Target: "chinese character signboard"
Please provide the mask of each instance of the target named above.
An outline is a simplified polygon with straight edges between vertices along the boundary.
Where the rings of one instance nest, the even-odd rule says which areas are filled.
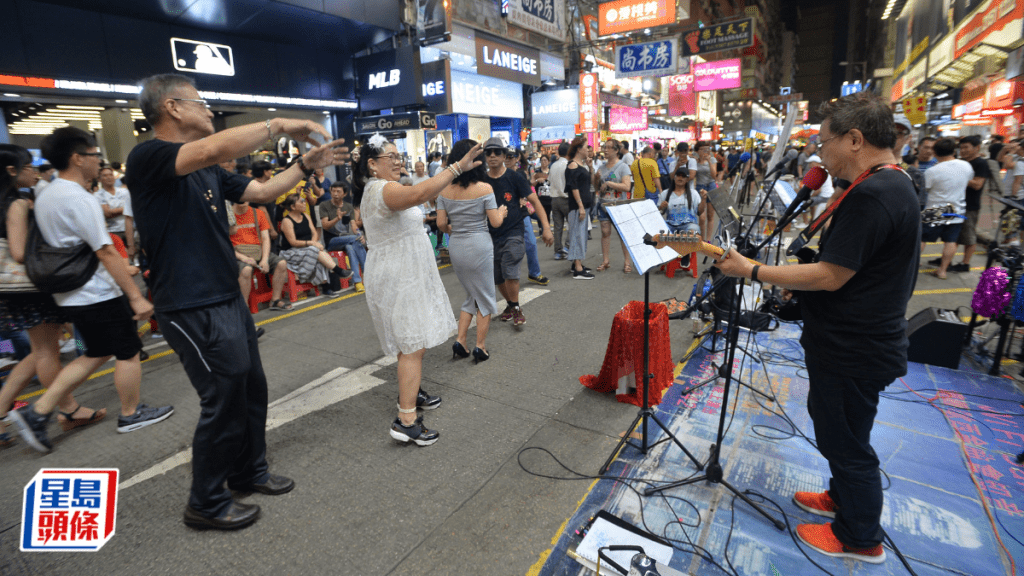
[[[597,73],[582,73],[580,79],[579,98],[580,96],[579,117],[580,131],[584,133],[599,131],[602,118],[599,93],[600,87]]]
[[[740,20],[712,25],[707,27],[690,30],[683,33],[683,56],[704,55],[709,53],[752,46],[754,36],[752,18],[748,18]]]
[[[626,45],[616,47],[616,78],[650,76],[662,76],[676,74],[678,67],[678,39],[673,39]]]
[[[610,111],[609,124],[609,132],[630,132],[646,130],[648,127],[648,107],[634,108],[619,107],[613,106]]]
[[[565,0],[510,0],[509,6],[508,19],[510,23],[525,29],[537,32],[548,37],[558,40],[564,40],[566,35],[565,15],[566,17]]]
[[[698,63],[693,65],[694,88],[696,92],[739,88],[742,82],[741,73],[741,59],[735,59]]]
[[[610,2],[603,3],[598,6],[599,15],[598,24],[599,35],[603,36],[661,26],[671,25],[676,22],[676,0],[615,0]]]
[[[927,122],[927,100],[924,96],[920,97],[908,98],[903,101],[903,111],[909,121],[914,124],[922,124]]]
[[[41,469],[25,488],[24,493],[22,529],[20,547],[22,551],[97,551],[114,535],[118,481],[118,469]]]
[[[683,74],[670,77],[669,82],[669,115],[674,117],[686,115],[692,116],[696,115],[696,98],[693,89],[693,84],[694,78],[692,74]]]

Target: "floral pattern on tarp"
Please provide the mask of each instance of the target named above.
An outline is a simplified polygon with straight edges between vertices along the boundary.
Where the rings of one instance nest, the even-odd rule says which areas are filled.
[[[621,378],[632,374],[634,391],[626,394],[617,394],[616,398],[620,402],[642,406],[644,334],[643,302],[631,301],[615,315],[604,362],[598,376],[586,375],[580,377],[581,384],[597,392],[606,393],[615,391]],[[674,364],[672,358],[667,307],[664,303],[652,303],[650,323],[650,361],[649,368],[652,376],[649,392],[649,403],[652,407],[660,403],[664,391],[672,385]]]
[[[982,316],[991,318],[997,316],[1005,310],[1011,299],[1011,294],[1006,290],[1010,280],[1005,269],[998,267],[990,267],[983,272],[973,295],[971,307],[974,312]]]

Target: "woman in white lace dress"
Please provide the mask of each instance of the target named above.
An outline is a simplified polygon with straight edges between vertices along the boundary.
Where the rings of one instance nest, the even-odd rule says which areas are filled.
[[[443,189],[464,171],[480,165],[475,159],[480,153],[480,145],[475,146],[460,160],[429,179],[413,186],[404,186],[398,183],[401,174],[402,158],[394,145],[377,134],[359,150],[359,161],[355,168],[355,204],[359,206],[367,241],[367,258],[363,277],[367,302],[382,348],[386,354],[397,354],[399,390],[398,416],[391,426],[390,434],[395,440],[425,446],[435,443],[439,435],[437,431],[427,429],[421,416],[416,418],[416,409],[435,409],[442,400],[420,389],[424,351],[447,341],[458,330],[451,305],[439,276],[432,246],[424,228],[420,205],[437,197]]]

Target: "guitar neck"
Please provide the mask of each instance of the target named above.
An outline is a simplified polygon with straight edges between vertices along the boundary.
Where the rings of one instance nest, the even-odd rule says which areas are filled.
[[[698,252],[712,257],[717,260],[726,252],[722,248],[698,239],[683,241],[670,241],[662,239],[660,235],[654,238],[658,248],[665,246],[669,247],[681,255],[686,255],[692,252]],[[762,263],[752,259],[748,258],[746,259],[753,264],[758,265]]]

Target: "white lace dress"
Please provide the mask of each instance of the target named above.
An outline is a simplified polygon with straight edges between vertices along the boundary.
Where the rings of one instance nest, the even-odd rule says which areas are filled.
[[[457,325],[447,293],[440,279],[432,246],[423,225],[422,211],[417,206],[400,211],[392,211],[383,201],[382,190],[387,181],[374,178],[367,182],[360,208],[367,241],[367,256],[363,278],[368,306],[383,350],[386,354],[411,353],[442,344],[457,332]]]

